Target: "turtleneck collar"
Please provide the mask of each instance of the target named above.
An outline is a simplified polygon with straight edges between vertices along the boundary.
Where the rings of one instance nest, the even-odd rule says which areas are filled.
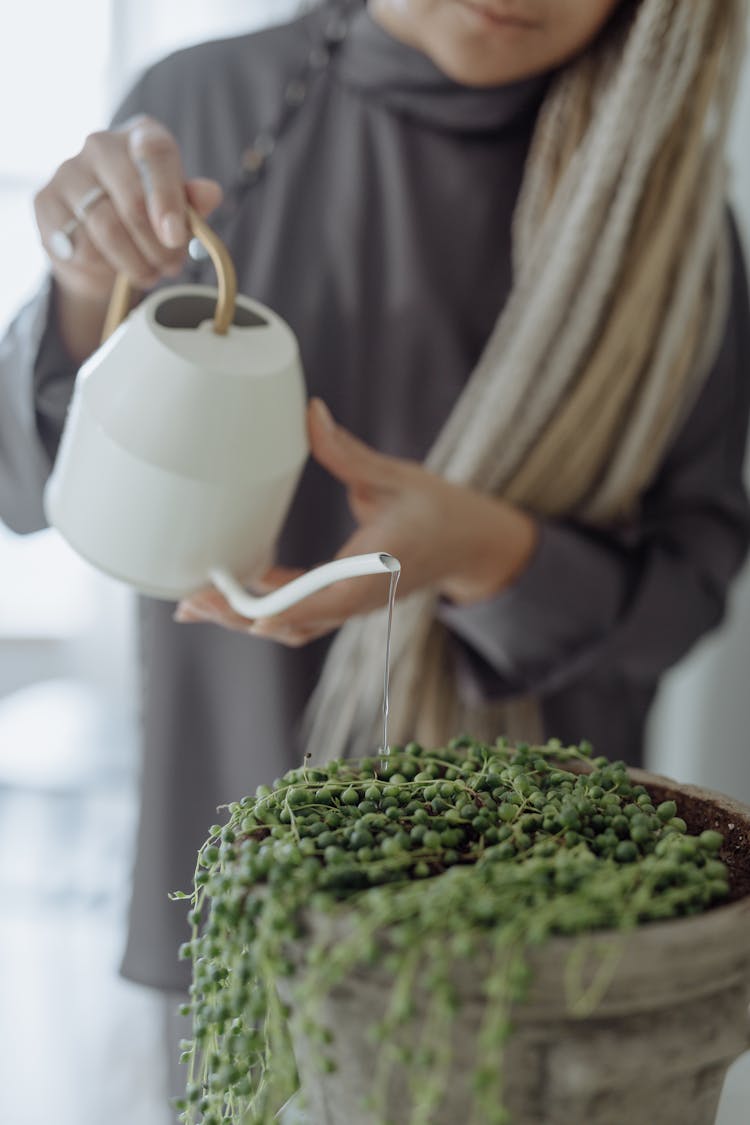
[[[538,76],[500,86],[476,88],[457,83],[441,71],[424,53],[394,37],[376,22],[364,6],[349,17],[349,31],[338,53],[336,71],[346,83],[375,98],[390,109],[439,128],[464,132],[483,132],[500,130],[520,122],[537,111],[549,83],[549,75]]]

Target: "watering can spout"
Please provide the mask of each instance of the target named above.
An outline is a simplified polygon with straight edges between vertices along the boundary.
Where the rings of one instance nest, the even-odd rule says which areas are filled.
[[[210,573],[211,580],[238,614],[251,619],[270,617],[286,610],[310,595],[341,580],[380,573],[399,574],[401,569],[400,561],[384,551],[342,558],[315,568],[267,595],[257,597],[250,594],[228,570],[223,568],[214,568]]]

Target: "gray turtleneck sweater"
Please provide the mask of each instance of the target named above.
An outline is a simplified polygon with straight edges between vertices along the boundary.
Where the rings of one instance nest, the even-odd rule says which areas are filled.
[[[478,358],[511,285],[510,224],[545,79],[489,90],[464,89],[443,76],[423,55],[389,37],[361,10],[331,62],[311,79],[306,100],[291,116],[261,177],[218,213],[212,223],[232,249],[241,291],[270,305],[288,321],[299,338],[309,392],[324,398],[342,423],[381,451],[419,460],[427,452]],[[641,523],[625,537],[596,533],[568,522],[546,522],[532,564],[513,587],[491,601],[468,608],[443,607],[466,692],[497,697],[530,692],[540,697],[547,734],[573,741],[588,738],[605,754],[638,762],[645,716],[661,673],[721,619],[728,583],[744,559],[750,522],[741,471],[747,417],[750,338],[747,294],[736,241],[733,300],[722,349],[709,381],[645,497]],[[143,737],[142,802],[125,973],[166,989],[186,986],[186,968],[176,957],[186,933],[184,909],[168,901],[168,891],[189,887],[196,852],[221,806],[299,763],[298,722],[327,652],[327,640],[295,651],[209,626],[176,626],[170,603],[140,602]],[[328,14],[327,8],[285,26],[181,51],[145,73],[117,116],[146,112],[163,121],[179,138],[187,172],[235,183],[242,153],[259,132],[276,130],[287,84],[302,73],[312,44],[320,42]],[[20,314],[0,347],[0,517],[22,533],[44,526],[41,496],[58,440],[75,371],[57,336],[49,286]],[[280,546],[280,562],[311,566],[330,557],[350,533],[351,519],[341,487],[312,462],[307,467]],[[186,272],[210,282],[209,266]]]

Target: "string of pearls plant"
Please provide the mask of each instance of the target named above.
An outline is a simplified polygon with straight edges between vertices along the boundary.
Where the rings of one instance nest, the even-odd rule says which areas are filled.
[[[449,1077],[450,1027],[458,1003],[450,972],[457,959],[473,959],[482,946],[492,951],[486,978],[477,982],[486,997],[486,1017],[476,1042],[473,1104],[465,1119],[504,1125],[501,1054],[511,1029],[511,1006],[525,997],[530,979],[524,952],[554,935],[628,929],[647,921],[701,912],[729,895],[729,871],[716,856],[723,838],[713,830],[690,836],[673,800],[655,806],[644,786],[631,784],[625,764],[593,756],[590,746],[566,747],[553,740],[543,747],[487,745],[462,737],[437,750],[412,744],[381,757],[297,769],[229,807],[228,823],[214,826],[198,857],[194,888],[189,915],[193,936],[180,953],[193,961],[193,986],[184,1014],[193,1016],[193,1040],[182,1043],[188,1074],[186,1094],[177,1105],[183,1123],[268,1125],[298,1087],[289,1029],[294,1019],[319,1046],[321,1067],[331,1069],[332,1029],[320,1023],[319,1001],[358,965],[382,963],[393,983],[386,1018],[373,1028],[373,1083],[365,1104],[385,1121],[384,1100],[392,1066],[407,1068],[412,1102],[403,1120],[428,1125]],[[335,944],[317,942],[306,922],[312,911],[347,918]],[[414,1042],[402,1034],[412,1015],[412,998],[420,988],[432,998],[423,1038]],[[570,996],[576,1014],[594,1009],[611,978],[617,959],[587,993]],[[295,1001],[289,1008],[282,1002],[277,986],[286,977]],[[575,775],[562,767],[571,760],[589,763],[586,771]]]

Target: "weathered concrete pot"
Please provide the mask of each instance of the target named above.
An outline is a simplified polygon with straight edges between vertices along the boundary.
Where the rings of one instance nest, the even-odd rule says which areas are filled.
[[[530,956],[533,978],[527,1000],[514,1008],[514,1029],[504,1053],[505,1101],[514,1125],[713,1125],[725,1073],[733,1060],[750,1047],[750,808],[719,794],[634,769],[633,778],[648,787],[659,800],[675,799],[692,832],[714,827],[726,837],[721,857],[732,869],[733,901],[699,916],[645,925],[626,935],[603,931],[586,939],[591,955],[581,983],[585,989],[607,950],[620,950],[610,985],[592,1015],[572,1016],[564,982],[570,956],[581,938],[555,938]],[[392,983],[382,967],[361,966],[327,997],[322,1016],[336,1037],[329,1052],[338,1064],[334,1074],[321,1074],[315,1062],[320,1050],[295,1031],[295,1049],[310,1125],[386,1125],[363,1108],[362,1101],[372,1086],[376,1053],[367,1028],[384,1015]],[[481,958],[454,968],[461,1004],[454,1023],[451,1073],[440,1109],[431,1116],[431,1125],[468,1125],[472,1100],[470,1082],[475,1066],[473,1047],[486,1005],[477,984],[483,973]],[[408,1121],[410,1103],[405,1074],[395,1066],[389,1084],[387,1125],[402,1125]],[[427,998],[416,996],[417,1015],[403,1042],[415,1043]],[[329,919],[314,917],[311,930],[335,942]]]

